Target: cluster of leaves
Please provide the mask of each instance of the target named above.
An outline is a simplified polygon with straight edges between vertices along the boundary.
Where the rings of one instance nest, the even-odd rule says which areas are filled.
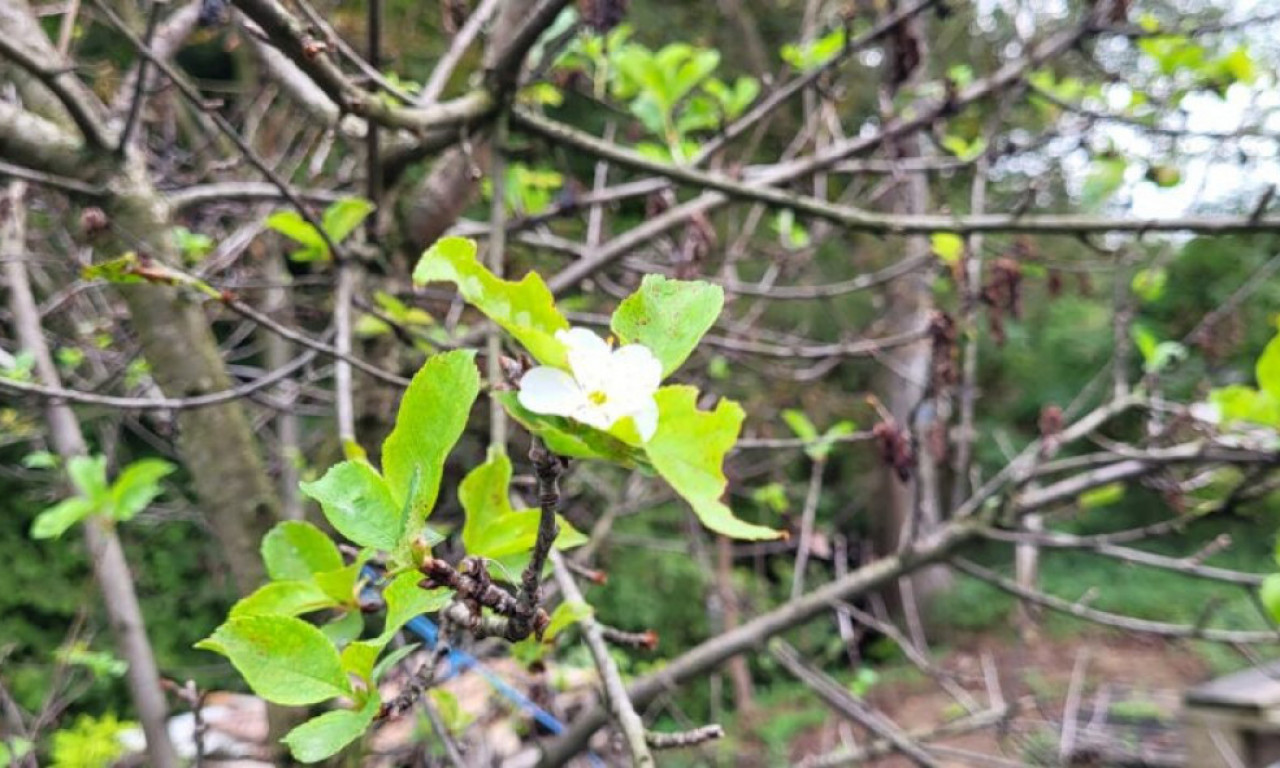
[[[124,468],[114,482],[108,482],[105,456],[75,456],[67,462],[67,475],[77,494],[63,500],[40,513],[33,523],[30,534],[35,539],[57,538],[77,523],[91,516],[98,516],[113,522],[124,522],[130,520],[147,507],[162,491],[161,480],[176,469],[173,465],[161,459],[149,458],[133,462]]]
[[[716,130],[740,115],[754,102],[760,91],[760,83],[753,77],[739,77],[730,84],[712,75],[721,63],[719,51],[676,42],[655,51],[630,39],[632,29],[623,24],[604,36],[585,33],[566,49],[556,61],[556,69],[592,73],[597,96],[603,98],[606,92],[614,99],[625,104],[650,134],[662,143],[642,142],[635,148],[641,153],[658,160],[682,162],[695,155],[699,147],[697,135]]]
[[[266,219],[267,226],[294,241],[301,246],[289,254],[289,258],[297,262],[329,261],[332,257],[329,245],[324,236],[337,245],[347,239],[376,207],[366,199],[356,197],[346,197],[338,200],[328,206],[322,214],[321,223],[323,234],[295,210],[278,211]]]
[[[686,500],[707,528],[734,538],[751,539],[776,538],[778,531],[739,520],[721,499],[728,484],[721,467],[740,430],[744,414],[739,404],[723,398],[711,412],[697,408],[698,389],[683,385],[662,386],[655,395],[659,412],[657,431],[650,440],[642,442],[631,419],[623,419],[605,432],[566,418],[533,413],[520,406],[515,392],[496,393],[508,413],[559,455],[599,460],[658,473]],[[475,242],[462,238],[445,238],[424,254],[413,275],[417,284],[446,281],[456,284],[462,297],[506,331],[540,364],[567,369],[566,350],[556,334],[570,327],[543,280],[534,272],[517,282],[498,279],[477,260]],[[649,274],[636,292],[622,301],[611,318],[610,329],[620,344],[638,343],[650,349],[662,365],[664,378],[684,364],[723,307],[722,289],[702,281],[680,281]]]
[[[331,756],[364,733],[382,707],[377,680],[404,652],[382,655],[395,634],[414,617],[443,609],[454,596],[448,588],[422,589],[417,568],[442,535],[427,525],[439,493],[446,458],[464,431],[481,386],[472,351],[453,351],[432,356],[412,379],[400,405],[394,428],[382,446],[382,467],[377,469],[357,447],[319,479],[301,484],[302,492],[318,502],[330,526],[360,550],[351,561],[344,560],[335,542],[314,525],[299,521],[281,522],[262,540],[262,554],[271,581],[234,605],[226,622],[197,646],[226,655],[258,695],[281,705],[310,705],[337,699],[350,703],[300,725],[284,738],[296,759],[309,763]],[[650,441],[642,442],[629,418],[605,433],[568,419],[535,414],[522,409],[511,391],[497,394],[508,411],[556,453],[643,468],[663,476],[711,529],[740,538],[772,538],[776,531],[739,520],[721,500],[727,484],[720,465],[740,430],[744,412],[737,404],[722,400],[713,411],[699,410],[694,387],[669,385],[658,390],[659,426]],[[543,364],[565,367],[567,351],[555,334],[569,326],[540,277],[532,273],[519,282],[502,281],[479,265],[474,241],[448,237],[426,253],[414,273],[418,283],[446,280],[456,283],[463,297],[509,333]],[[468,554],[496,565],[498,577],[512,583],[528,562],[537,537],[540,509],[513,509],[510,499],[511,461],[497,445],[460,483],[458,495],[466,516],[460,537]],[[612,329],[621,342],[647,345],[669,375],[686,360],[720,311],[724,296],[716,286],[650,277],[613,315]],[[380,633],[363,639],[362,606],[369,603],[373,579],[380,580],[387,613]],[[588,606],[565,604],[552,615],[548,638],[589,611]],[[561,519],[557,547],[579,546],[586,538]],[[300,617],[321,612],[326,621],[320,627]],[[367,565],[377,556],[386,573],[379,577]]]

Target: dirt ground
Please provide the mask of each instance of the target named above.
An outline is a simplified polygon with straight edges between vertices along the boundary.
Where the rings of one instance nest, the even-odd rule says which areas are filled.
[[[1065,731],[1077,756],[1093,743],[1143,750],[1157,759],[1176,760],[1182,748],[1176,722],[1183,689],[1210,676],[1206,663],[1184,644],[1099,632],[1061,640],[1040,636],[1027,642],[984,636],[960,645],[934,662],[972,696],[981,709],[991,709],[993,700],[1009,705],[1011,713],[996,726],[929,742],[946,750],[934,755],[945,766],[1009,766],[1038,764],[1037,757],[1057,758]],[[903,731],[926,731],[965,714],[961,704],[924,675],[906,682],[887,682],[875,686],[868,698]],[[805,732],[792,743],[791,759],[797,764],[839,748],[850,733],[861,747],[872,741],[864,731],[833,718],[819,727]],[[912,764],[902,757],[890,756],[864,764],[884,768],[904,768]],[[1076,667],[1081,668],[1078,697],[1068,697]],[[1102,765],[1111,761],[1092,759],[1078,764]]]

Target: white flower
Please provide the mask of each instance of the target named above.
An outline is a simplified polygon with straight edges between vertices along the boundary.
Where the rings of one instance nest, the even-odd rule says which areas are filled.
[[[538,366],[527,372],[521,379],[518,400],[523,407],[535,413],[568,417],[597,429],[606,430],[622,419],[631,417],[642,440],[647,442],[657,429],[658,413],[654,395],[662,379],[662,364],[646,346],[630,343],[616,349],[592,331],[581,328],[557,331],[556,338],[565,345],[571,374],[551,366]]]

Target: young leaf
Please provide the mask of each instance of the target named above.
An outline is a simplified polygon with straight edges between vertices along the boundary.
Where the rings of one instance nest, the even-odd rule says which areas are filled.
[[[541,363],[563,368],[567,366],[564,347],[555,337],[557,331],[568,329],[570,325],[555,306],[554,298],[540,276],[531,271],[519,282],[502,280],[487,270],[476,258],[476,244],[471,239],[448,237],[438,241],[422,257],[413,274],[413,282],[419,285],[440,281],[455,282],[461,296],[514,337]]]
[[[93,513],[95,505],[83,496],[75,496],[66,499],[42,511],[33,522],[30,532],[31,539],[57,538],[70,528]]]
[[[320,503],[326,518],[338,532],[360,546],[386,550],[394,549],[404,530],[403,504],[397,504],[384,480],[372,466],[362,461],[345,461],[330,468],[322,478],[313,482],[302,482],[299,487],[304,494]]]
[[[593,609],[589,604],[579,601],[573,602],[568,601],[560,603],[551,614],[549,623],[543,634],[544,643],[552,640],[562,631],[572,625],[593,614]]]
[[[375,692],[359,710],[333,710],[312,719],[296,727],[281,739],[287,744],[293,757],[300,762],[309,764],[319,762],[335,755],[362,735],[372,722],[381,703]]]
[[[263,537],[260,552],[271,580],[309,580],[317,573],[330,571],[343,567],[343,560],[335,545],[326,535],[313,525],[300,521],[284,521],[275,526]]]
[[[382,462],[386,482],[397,504],[409,503],[410,508],[404,529],[405,536],[416,536],[434,506],[442,476],[445,459],[465,429],[472,405],[479,393],[479,376],[472,351],[453,351],[431,357],[414,377],[401,401],[394,428],[383,444]],[[410,499],[410,487],[416,475],[418,481]]]
[[[1267,345],[1257,361],[1255,373],[1260,390],[1267,393],[1273,401],[1280,402],[1280,335],[1276,335]]]
[[[161,459],[150,458],[132,462],[122,472],[110,488],[111,514],[116,521],[127,521],[147,507],[162,491],[159,481],[176,470],[175,465]]]
[[[369,201],[358,197],[349,197],[340,199],[328,206],[323,215],[321,223],[326,234],[335,242],[340,242],[347,238],[365,219],[377,207]]]
[[[320,233],[296,211],[288,210],[275,213],[266,219],[266,226],[301,244],[302,248],[292,252],[289,257],[296,261],[314,261],[329,259],[329,249]]]
[[[1091,509],[1106,506],[1119,502],[1125,495],[1126,490],[1124,483],[1116,482],[1106,484],[1087,491],[1079,495],[1078,500],[1082,509]]]
[[[196,644],[197,648],[225,655],[258,695],[274,703],[292,706],[313,704],[338,696],[351,695],[351,690],[336,649],[319,629],[298,618],[283,616],[242,616],[229,619],[209,637]]]
[[[229,614],[230,617],[261,615],[275,615],[294,616],[331,607],[338,604],[312,581],[302,580],[290,580],[269,582],[234,604]]]
[[[468,554],[501,561],[511,571],[522,570],[535,543],[541,513],[539,509],[513,510],[509,500],[509,485],[512,472],[511,461],[499,447],[492,447],[485,463],[472,470],[459,485],[459,499],[466,514],[462,535],[464,546]],[[555,543],[561,550],[586,543],[586,537],[562,519],[558,519],[560,531]]]
[[[357,640],[364,630],[364,623],[361,611],[357,610],[346,610],[335,619],[323,625],[319,629],[329,642],[337,648],[341,648]]]
[[[384,644],[371,640],[350,642],[341,650],[340,658],[344,671],[359,678],[367,683],[371,682],[374,665],[379,654],[383,648]]]
[[[357,604],[357,588],[361,585],[362,569],[372,553],[367,549],[360,552],[355,561],[337,569],[314,574],[313,578],[317,586],[331,598],[339,603],[351,606]]]
[[[799,410],[793,409],[785,409],[782,414],[784,420],[800,440],[807,442],[815,442],[818,438],[818,431],[806,414]]]
[[[386,645],[400,628],[417,616],[441,610],[452,597],[452,591],[445,588],[426,590],[418,586],[422,576],[415,571],[400,573],[384,590],[383,595],[387,606],[384,629],[375,642]]]
[[[375,683],[379,681],[385,673],[416,650],[421,647],[419,643],[408,643],[393,650],[376,663],[372,670],[370,679]]]
[[[1274,621],[1280,621],[1280,574],[1272,573],[1265,578],[1260,588],[1260,599]]]
[[[79,491],[81,495],[97,504],[106,499],[108,487],[106,477],[106,460],[104,456],[74,456],[68,461],[67,468],[68,475],[74,487]]]
[[[779,531],[740,520],[721,500],[728,485],[721,467],[725,457],[736,441],[744,416],[739,404],[726,399],[720,401],[714,411],[699,411],[696,403],[697,389],[687,386],[671,386],[660,389],[656,394],[660,415],[657,431],[645,447],[653,466],[691,506],[704,525],[712,530],[732,538],[757,540],[777,538],[782,535]]]
[[[689,356],[720,313],[725,299],[721,287],[700,281],[671,280],[659,275],[647,275],[638,290],[622,301],[612,317],[611,328],[622,343],[639,343],[650,349],[662,364],[664,377],[675,371]]]

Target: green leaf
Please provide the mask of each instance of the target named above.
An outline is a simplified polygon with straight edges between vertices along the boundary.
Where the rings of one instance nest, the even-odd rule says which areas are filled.
[[[574,458],[604,460],[626,467],[647,466],[647,459],[642,452],[605,432],[593,429],[567,418],[534,413],[523,408],[519,403],[517,392],[500,392],[495,395],[511,417],[532,433],[538,435],[552,452],[558,455]]]
[[[46,450],[39,450],[27,454],[23,457],[21,462],[23,467],[30,469],[52,469],[57,467],[59,463],[59,459],[58,455]]]
[[[593,608],[584,601],[566,601],[559,604],[551,614],[549,623],[543,635],[544,642],[553,640],[561,631],[582,620],[593,615]]]
[[[349,642],[340,653],[340,658],[344,671],[361,679],[367,684],[371,684],[373,669],[376,661],[385,644],[372,640]]]
[[[1078,500],[1082,509],[1092,509],[1113,504],[1122,500],[1126,493],[1125,484],[1118,482],[1113,482],[1092,489],[1080,494]]]
[[[358,601],[357,591],[363,575],[361,571],[371,555],[371,551],[366,549],[361,552],[354,562],[337,569],[316,573],[313,578],[318,587],[331,598],[341,604],[350,605],[356,605]]]
[[[431,357],[413,378],[401,401],[394,428],[383,444],[382,459],[385,480],[397,504],[409,503],[410,508],[403,533],[410,537],[417,535],[433,508],[437,497],[446,457],[465,429],[472,405],[479,393],[479,376],[472,351],[458,350]],[[411,498],[410,487],[416,474],[418,481]]]
[[[301,619],[285,616],[242,616],[229,619],[209,637],[196,644],[196,648],[217,652],[227,657],[256,694],[274,703],[292,706],[313,704],[338,696],[351,695],[351,688],[335,648],[320,630]]]
[[[800,440],[807,442],[817,441],[819,435],[816,428],[806,414],[796,409],[785,409],[782,414],[784,420]]]
[[[304,246],[290,254],[290,258],[296,261],[320,261],[329,259],[329,249],[320,232],[297,212],[292,210],[274,213],[266,219],[265,226],[282,234]]]
[[[107,500],[108,488],[106,476],[106,457],[99,455],[93,456],[74,456],[68,461],[67,472],[71,482],[81,495],[97,504]]]
[[[1280,621],[1280,574],[1272,573],[1265,578],[1260,588],[1260,599],[1274,621]]]
[[[1131,282],[1131,287],[1134,293],[1143,301],[1149,303],[1157,301],[1163,296],[1167,284],[1168,276],[1166,269],[1159,267],[1148,269],[1143,269],[1136,272]]]
[[[1276,335],[1267,345],[1256,363],[1255,373],[1260,390],[1267,393],[1273,401],[1280,402],[1280,335]]]
[[[1242,385],[1231,385],[1211,391],[1209,401],[1217,406],[1223,422],[1228,424],[1242,421],[1265,425],[1280,426],[1280,399],[1275,398],[1266,392]]]
[[[159,481],[176,470],[176,466],[162,459],[151,458],[132,462],[123,470],[110,488],[111,512],[114,519],[118,521],[128,521],[148,506],[163,490]]]
[[[362,633],[364,629],[363,614],[357,609],[345,611],[333,620],[323,625],[319,628],[322,634],[336,647],[341,648],[356,640]]]
[[[650,349],[663,365],[663,376],[669,375],[683,364],[720,314],[724,300],[723,290],[718,286],[700,281],[681,281],[650,274],[645,277],[639,289],[621,302],[611,319],[611,328],[622,343],[639,343]]]
[[[523,569],[536,540],[541,513],[539,509],[513,509],[509,500],[509,485],[512,472],[511,462],[499,446],[490,447],[486,462],[472,470],[459,485],[458,496],[466,515],[462,535],[463,544],[468,554],[500,561],[513,572]],[[561,518],[557,517],[560,532],[554,544],[561,550],[586,543],[586,537]]]
[[[936,233],[931,236],[931,244],[934,254],[945,264],[953,267],[959,263],[963,255],[964,249],[964,241],[962,237],[953,233]]]
[[[360,546],[386,550],[394,549],[404,531],[404,505],[397,503],[382,476],[368,463],[361,461],[345,461],[330,468],[322,478],[313,482],[302,482],[299,487],[304,494],[320,503],[326,519],[338,532]]]
[[[231,608],[230,617],[261,615],[275,615],[294,616],[335,606],[337,602],[325,593],[315,582],[307,580],[270,581],[240,600]]]
[[[272,580],[310,580],[314,574],[334,570],[343,567],[342,557],[333,542],[322,532],[312,524],[300,521],[285,521],[274,526],[264,537],[261,544],[261,552],[268,574]]]
[[[359,710],[334,710],[309,720],[290,731],[282,740],[288,746],[293,757],[301,763],[315,763],[332,757],[364,734],[378,712],[381,703],[376,694],[369,698]]]
[[[326,234],[335,242],[342,242],[377,208],[373,203],[365,199],[357,197],[347,197],[336,201],[327,207],[323,215],[321,224]]]
[[[385,645],[401,627],[417,616],[438,611],[445,607],[452,597],[452,591],[444,588],[429,590],[423,589],[417,585],[421,579],[421,574],[412,571],[399,574],[382,592],[387,608],[384,629],[377,642]]]
[[[385,673],[420,647],[420,643],[408,643],[395,649],[382,658],[374,667],[371,674],[371,680],[375,683],[379,681]]]
[[[76,496],[64,500],[44,510],[36,517],[31,526],[30,535],[32,539],[46,539],[59,537],[67,530],[93,513],[95,507],[94,503],[82,496]]]
[[[721,399],[714,411],[701,411],[696,407],[697,389],[687,386],[668,386],[660,389],[655,396],[660,413],[657,431],[645,447],[654,468],[689,503],[704,525],[712,530],[732,538],[757,540],[777,538],[782,535],[780,531],[740,520],[721,500],[728,484],[721,467],[725,457],[736,441],[744,416],[742,408],[731,400]]]
[[[495,276],[477,261],[475,241],[449,236],[438,241],[422,257],[414,271],[413,282],[419,285],[440,281],[455,282],[461,296],[514,337],[541,363],[562,368],[567,366],[564,346],[555,337],[556,332],[570,328],[569,324],[556,307],[551,293],[539,275],[531,271],[519,282],[506,281]]]

